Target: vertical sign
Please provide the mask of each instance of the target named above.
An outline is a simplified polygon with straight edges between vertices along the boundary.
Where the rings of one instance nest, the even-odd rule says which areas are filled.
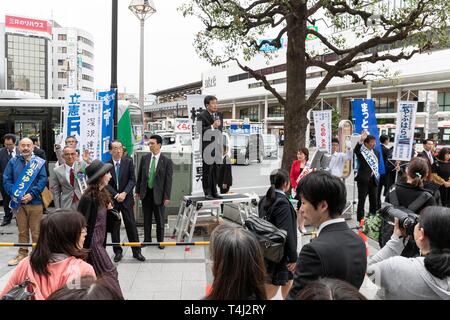
[[[193,155],[192,162],[192,195],[198,195],[203,193],[202,182],[202,169],[203,165],[202,160],[201,139],[200,135],[198,131],[198,125],[201,125],[201,122],[197,123],[196,118],[201,111],[201,110],[205,108],[204,104],[204,100],[205,96],[201,95],[187,95],[187,100],[188,114],[192,114],[192,151]]]
[[[327,151],[330,155],[331,153],[332,127],[331,125],[332,117],[332,110],[327,110],[323,111],[313,111],[315,133],[316,141],[316,145],[320,150]]]
[[[115,94],[115,90],[110,90],[112,91],[98,92],[97,96],[97,100],[104,102],[102,107],[101,144],[101,159],[104,163],[111,159],[111,155],[109,152],[109,145],[112,140],[113,135],[114,119],[114,108]]]
[[[64,123],[63,130],[63,141],[70,136],[75,136],[79,142],[81,133],[80,130],[80,101],[81,95],[79,91],[73,90],[66,90],[65,97]]]
[[[80,128],[82,132],[80,142],[81,150],[89,150],[90,158],[94,160],[97,159],[101,160],[101,145],[102,111],[103,107],[103,103],[99,101],[82,101],[80,104],[80,111],[81,121]]]
[[[394,148],[392,160],[410,161],[412,153],[412,146],[414,137],[414,133],[416,116],[417,107],[418,103],[415,101],[399,101],[398,107],[396,127],[396,131]]]
[[[354,100],[352,102],[355,120],[355,133],[361,134],[363,130],[367,131],[371,135],[376,138],[376,145],[375,149],[379,152],[380,156],[380,160],[378,164],[379,172],[380,176],[385,173],[384,161],[383,159],[381,145],[379,139],[379,132],[377,127],[377,123],[375,111],[375,102],[370,99],[361,99],[359,100]]]

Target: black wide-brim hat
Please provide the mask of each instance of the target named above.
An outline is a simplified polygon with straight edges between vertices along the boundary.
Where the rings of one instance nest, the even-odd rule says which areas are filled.
[[[108,171],[114,167],[111,163],[104,163],[99,160],[94,160],[90,165],[86,167],[86,174],[88,177],[87,184],[91,184],[96,182],[99,178],[105,175]]]

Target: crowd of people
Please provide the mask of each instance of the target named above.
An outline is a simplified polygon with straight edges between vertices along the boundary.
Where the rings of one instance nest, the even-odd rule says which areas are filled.
[[[385,136],[380,137],[386,173],[380,176],[378,169],[381,156],[375,148],[376,138],[363,131],[360,141],[353,149],[347,142],[343,153],[337,138],[332,141],[332,153],[319,170],[311,170],[308,148],[300,148],[290,172],[280,169],[273,171],[269,177],[270,187],[258,205],[259,217],[280,230],[285,236],[280,260],[269,259],[257,233],[240,226],[221,224],[211,234],[209,253],[214,280],[211,289],[204,298],[208,300],[264,300],[274,298],[278,292],[287,300],[366,300],[359,291],[366,276],[383,289],[381,295],[386,299],[450,299],[450,214],[449,201],[450,149],[442,147],[436,159],[433,140],[424,140],[424,152],[416,155],[412,149],[412,159],[407,164],[392,160],[392,151]],[[34,242],[38,246],[28,255],[28,248],[20,248],[17,256],[9,261],[9,266],[17,266],[0,296],[8,297],[13,289],[24,283],[31,283],[35,299],[64,300],[124,299],[116,265],[124,256],[121,246],[114,246],[114,258],[110,259],[105,246],[108,231],[113,243],[120,243],[120,227],[123,220],[129,242],[140,242],[132,209],[137,198],[142,202],[144,218],[144,242],[152,242],[152,223],[156,221],[156,241],[164,242],[165,207],[170,203],[173,169],[173,162],[161,153],[162,138],[154,134],[149,141],[150,153],[142,158],[136,174],[133,160],[125,155],[123,144],[116,140],[110,144],[111,160],[105,163],[98,160],[91,161],[87,152],[79,153],[76,137],[67,137],[65,146],[54,147],[59,163],[50,171],[35,139],[24,138],[17,143],[14,135],[6,135],[0,154],[1,189],[5,210],[3,225],[9,225],[15,216],[19,232],[19,243]],[[221,200],[232,188],[232,173],[227,153],[229,146],[219,140],[223,118],[217,111],[217,98],[210,96],[205,99],[206,110],[199,115],[202,137],[210,129],[214,138],[202,142],[202,150],[213,150],[211,157],[203,157],[203,187],[206,200]],[[383,210],[387,204],[405,213],[413,223],[413,231],[405,231],[405,226],[396,215],[394,226],[385,219],[380,226],[380,252],[368,258],[364,240],[350,227],[342,216],[347,203],[347,193],[343,178],[344,165],[354,157],[358,160],[355,178],[358,189],[357,221],[362,220]],[[314,240],[298,249],[298,235],[307,233],[306,224],[317,230]],[[46,213],[42,193],[47,186],[52,190],[54,205],[58,210]],[[134,259],[145,261],[140,247],[132,247]],[[369,213],[365,214],[365,200],[369,197]],[[292,204],[292,195],[299,201],[296,209]]]

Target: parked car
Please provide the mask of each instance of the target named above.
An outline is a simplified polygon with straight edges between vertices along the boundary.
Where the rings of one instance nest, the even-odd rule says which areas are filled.
[[[277,138],[275,135],[271,134],[262,134],[262,136],[264,144],[264,156],[267,157],[278,157],[278,143]]]
[[[263,138],[261,134],[237,134],[235,135],[231,135],[231,148],[230,146],[232,164],[238,164],[249,165],[253,161],[262,162],[264,157],[264,143]]]

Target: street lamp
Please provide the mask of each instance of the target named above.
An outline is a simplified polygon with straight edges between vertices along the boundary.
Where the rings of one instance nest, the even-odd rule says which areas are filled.
[[[144,111],[144,28],[145,20],[151,16],[152,14],[156,12],[155,6],[152,0],[132,0],[129,6],[129,10],[131,10],[136,17],[140,20],[140,55],[140,71],[139,94],[139,107]]]

